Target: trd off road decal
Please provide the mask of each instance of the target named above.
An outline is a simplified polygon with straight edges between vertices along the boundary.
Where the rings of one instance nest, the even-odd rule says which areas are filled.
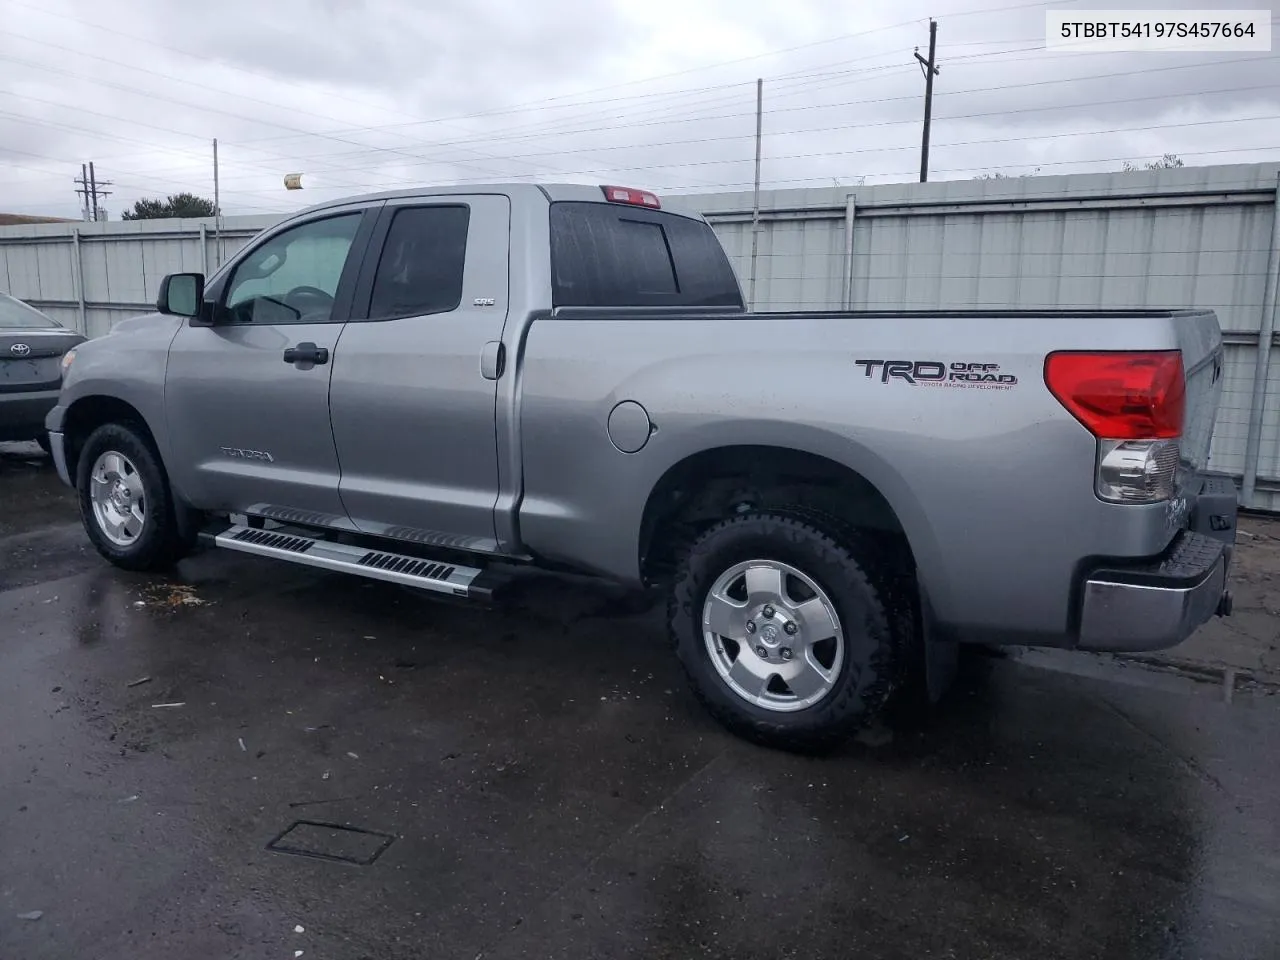
[[[993,363],[922,361],[899,360],[855,360],[855,365],[862,368],[867,379],[874,378],[883,383],[899,380],[914,386],[932,386],[948,388],[992,389],[1009,389],[1017,384],[1017,376],[1000,372],[1000,365]]]

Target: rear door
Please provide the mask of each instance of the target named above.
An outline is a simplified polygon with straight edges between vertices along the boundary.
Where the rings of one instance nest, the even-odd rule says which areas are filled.
[[[389,201],[381,213],[334,366],[331,393],[333,436],[342,466],[341,493],[343,503],[358,529],[372,534],[483,551],[497,549],[493,513],[498,491],[495,406],[500,357],[498,347],[507,313],[510,200],[504,195],[456,195]]]
[[[209,286],[206,297],[215,304],[215,326],[182,326],[171,345],[166,374],[165,401],[173,454],[166,465],[193,506],[325,526],[350,527],[338,490],[339,466],[329,419],[330,378],[335,354],[377,209],[357,206],[327,210],[274,231],[250,245],[225,274]]]

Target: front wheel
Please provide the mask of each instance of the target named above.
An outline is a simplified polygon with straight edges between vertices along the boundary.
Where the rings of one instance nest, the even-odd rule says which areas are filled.
[[[146,436],[128,424],[108,424],[98,427],[85,442],[78,459],[77,490],[82,518],[89,538],[101,555],[120,568],[137,571],[152,571],[167,568],[191,550],[191,544],[177,523],[175,503],[160,459]]]
[[[873,550],[860,551],[856,536],[844,532],[840,540],[800,517],[753,511],[728,519],[706,530],[690,547],[675,577],[669,604],[669,625],[676,649],[696,695],[720,722],[735,733],[761,743],[793,751],[832,747],[872,720],[884,706],[891,691],[897,656],[888,595],[878,584]]]

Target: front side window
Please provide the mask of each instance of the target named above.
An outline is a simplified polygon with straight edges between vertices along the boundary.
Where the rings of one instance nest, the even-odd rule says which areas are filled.
[[[235,267],[228,286],[224,304],[232,322],[266,324],[307,322],[321,323],[330,321],[340,280],[363,214],[358,212],[310,222],[281,232],[253,251]]]
[[[373,287],[369,315],[371,319],[389,319],[450,312],[461,303],[470,209],[462,204],[402,208],[395,212],[380,257]]]
[[[58,329],[61,325],[34,308],[13,297],[0,292],[0,329]]]

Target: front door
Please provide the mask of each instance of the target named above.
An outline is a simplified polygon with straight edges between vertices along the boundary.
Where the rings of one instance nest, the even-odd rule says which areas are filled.
[[[499,488],[496,438],[497,349],[507,312],[510,204],[506,195],[446,196],[389,201],[382,210],[357,289],[355,303],[334,365],[331,395],[333,432],[342,466],[341,495],[353,522],[366,533],[482,551],[496,550],[493,512]]]
[[[184,325],[172,343],[166,374],[166,407],[173,454],[168,463],[177,485],[195,507],[331,526],[350,526],[339,496],[339,469],[329,417],[329,392],[336,348],[350,309],[352,291],[377,211],[349,206],[286,226],[257,241],[211,285],[205,296],[214,304],[212,326]]]

